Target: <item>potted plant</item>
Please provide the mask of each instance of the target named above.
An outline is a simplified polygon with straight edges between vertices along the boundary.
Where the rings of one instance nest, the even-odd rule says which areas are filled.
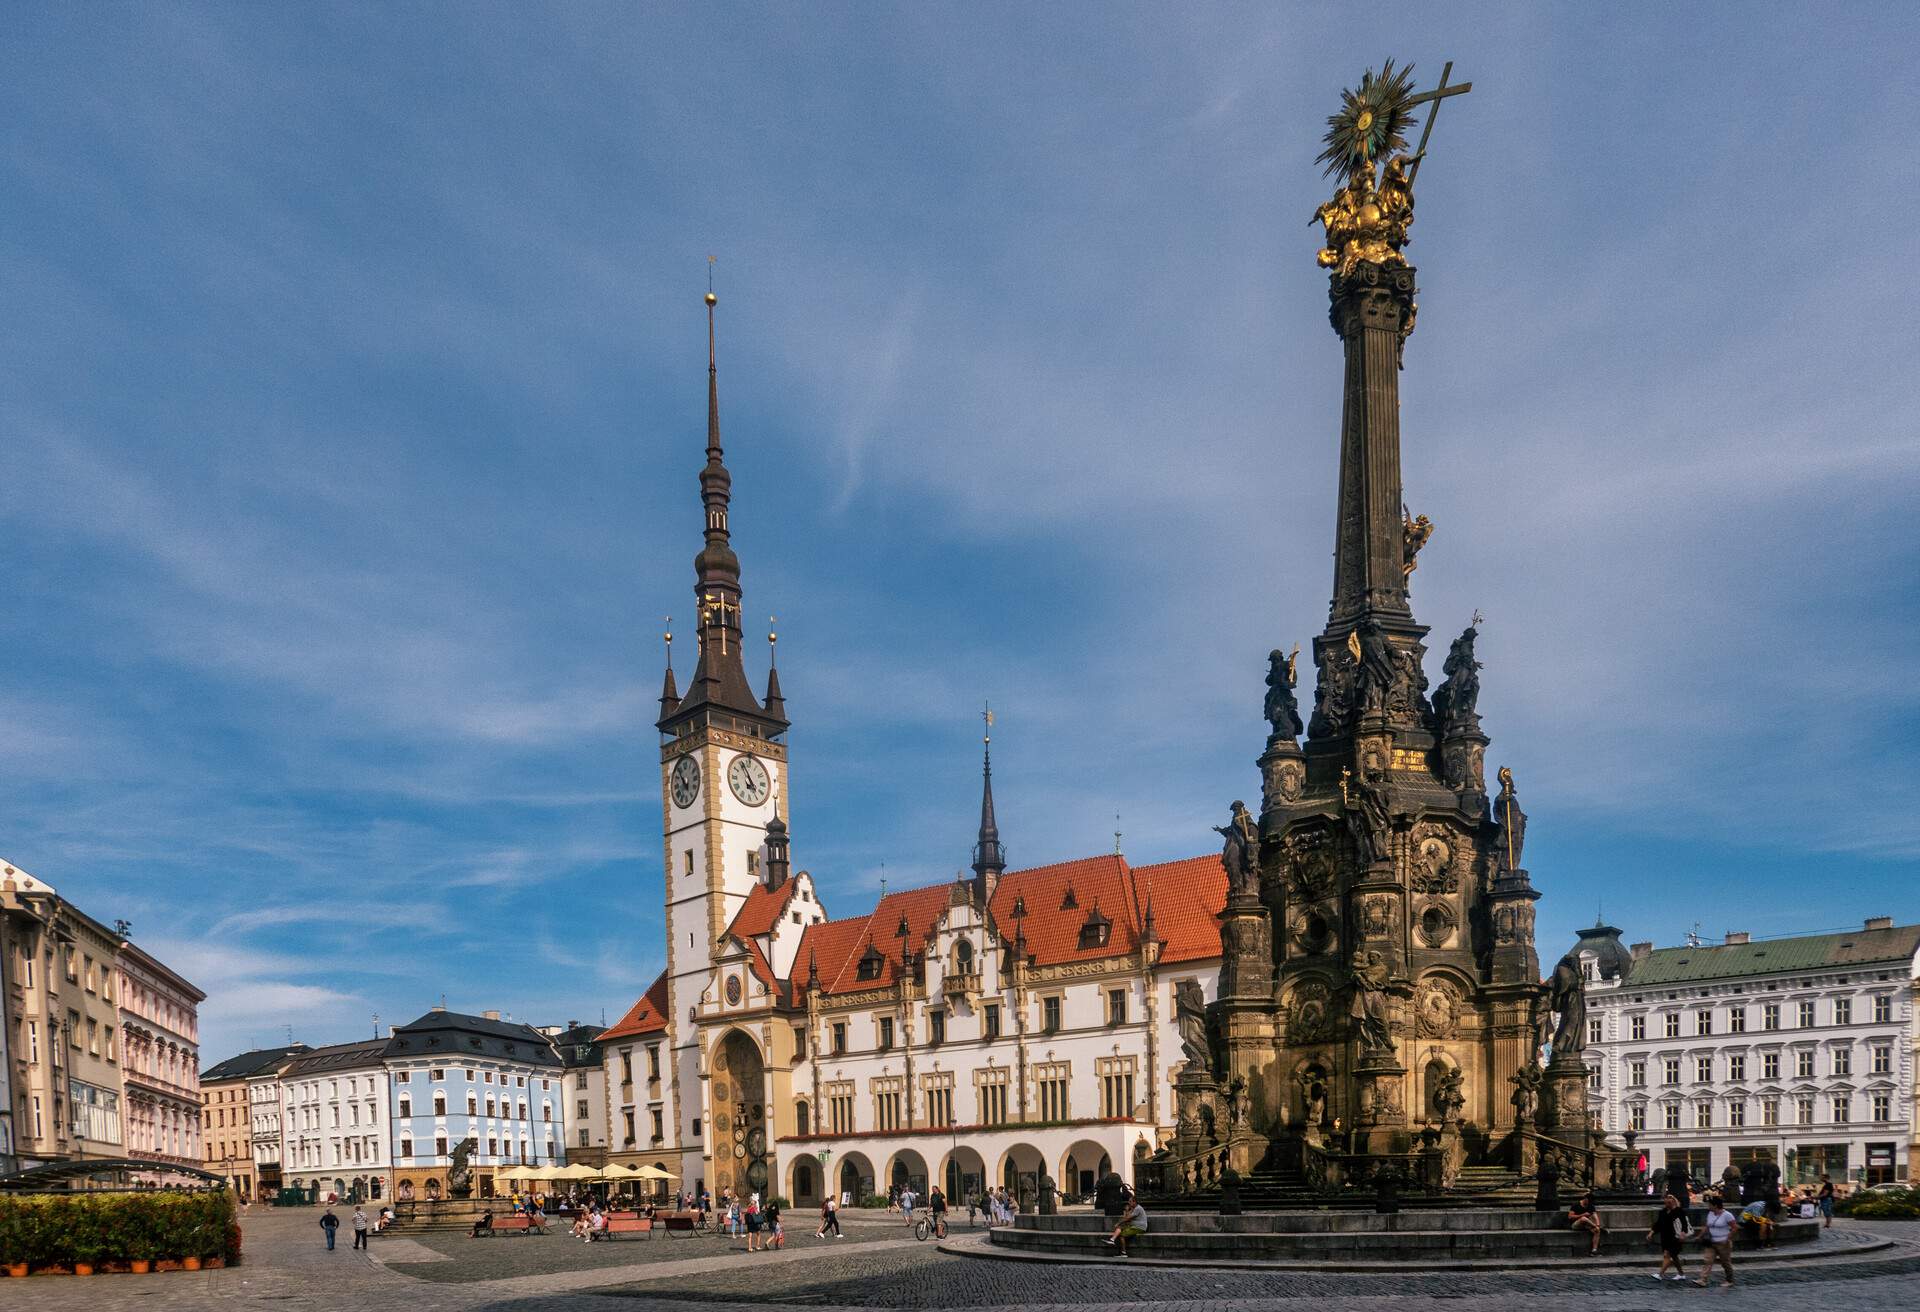
[[[150,1271],[153,1259],[158,1256],[157,1217],[150,1206],[130,1206],[125,1208],[118,1229],[121,1253],[133,1274],[145,1274]]]

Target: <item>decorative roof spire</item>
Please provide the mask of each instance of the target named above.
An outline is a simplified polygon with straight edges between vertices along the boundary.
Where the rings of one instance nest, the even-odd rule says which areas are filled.
[[[668,627],[664,634],[666,661],[663,689],[660,699],[661,716],[663,720],[672,714],[678,707],[680,701],[672,664],[672,647],[671,616],[667,616],[665,621]]]
[[[991,763],[990,750],[993,715],[988,705],[983,708],[983,790],[980,820],[972,868],[983,883],[994,881],[1005,871],[1006,861],[997,826],[991,780]],[[991,895],[990,888],[984,891],[989,899]]]
[[[709,383],[706,461],[699,475],[704,515],[704,545],[695,558],[697,661],[685,696],[671,713],[663,712],[661,730],[670,730],[669,717],[685,722],[710,705],[771,721],[769,737],[776,737],[787,726],[783,714],[767,714],[749,687],[743,663],[740,563],[731,546],[729,518],[731,476],[725,464],[719,428],[715,312],[718,299],[710,287],[705,296],[709,333]]]
[[[768,646],[769,650],[769,669],[766,695],[764,699],[764,709],[768,715],[785,721],[784,702],[777,673],[777,633],[774,627],[777,617],[769,616]]]

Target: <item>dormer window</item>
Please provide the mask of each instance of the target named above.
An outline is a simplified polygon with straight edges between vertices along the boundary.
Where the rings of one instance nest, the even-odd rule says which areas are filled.
[[[881,976],[885,959],[878,949],[870,945],[857,964],[857,979],[864,981],[877,979]]]
[[[1095,948],[1107,946],[1110,938],[1111,921],[1101,913],[1096,905],[1090,912],[1079,933],[1078,946],[1082,949]]]

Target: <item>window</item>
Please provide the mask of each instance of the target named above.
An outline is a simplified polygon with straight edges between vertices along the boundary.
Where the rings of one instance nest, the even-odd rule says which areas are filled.
[[[795,1102],[796,1134],[803,1137],[811,1134],[811,1120],[809,1104],[803,1099]]]
[[[1779,1123],[1779,1099],[1775,1097],[1766,1097],[1761,1100],[1761,1115],[1762,1125],[1768,1127],[1777,1127]]]
[[[1008,1072],[1006,1068],[991,1067],[975,1072],[976,1090],[979,1109],[978,1121],[984,1125],[1002,1125],[1007,1122],[1008,1106]]]
[[[847,1049],[847,1028],[845,1022],[835,1022],[832,1026],[832,1054],[837,1055],[844,1055]]]
[[[433,1100],[433,1112],[435,1116],[446,1116],[446,1097],[444,1092],[435,1092]]]
[[[1846,1123],[1850,1120],[1851,1095],[1842,1093],[1833,1095],[1831,1101],[1832,1121],[1837,1124]]]
[[[589,1131],[584,1128],[578,1129],[578,1138],[579,1146],[585,1147],[589,1145]]]
[[[879,979],[884,965],[884,957],[871,945],[858,961],[856,975],[858,980],[866,981]]]
[[[1061,999],[1057,996],[1050,996],[1042,999],[1042,1032],[1048,1034],[1058,1033],[1061,1027]]]
[[[1892,1050],[1890,1046],[1885,1044],[1876,1044],[1871,1048],[1870,1065],[1870,1073],[1882,1075],[1891,1073]]]
[[[1642,1103],[1637,1103],[1629,1106],[1629,1128],[1638,1131],[1645,1131],[1647,1125],[1646,1106]]]
[[[400,1156],[410,1158],[414,1155],[413,1144],[411,1137],[401,1137],[399,1140],[399,1152]]]
[[[1711,1083],[1713,1078],[1713,1060],[1711,1056],[1698,1056],[1696,1060],[1696,1083]]]
[[[1762,1054],[1761,1060],[1762,1072],[1762,1078],[1768,1080],[1777,1080],[1780,1076],[1780,1057],[1778,1053],[1769,1052]]]
[[[826,1085],[826,1092],[831,1130],[835,1134],[850,1134],[854,1131],[853,1086],[851,1082],[837,1082]]]
[[[476,1077],[476,1072],[472,1069],[465,1069],[464,1075],[467,1082],[471,1083],[475,1081]],[[488,1075],[491,1076],[491,1071]]]
[[[1831,1074],[1835,1076],[1851,1076],[1851,1049],[1846,1047],[1832,1049],[1830,1054]]]
[[[650,1135],[652,1143],[657,1144],[663,1142],[664,1138],[663,1109],[651,1109],[650,1114]]]
[[[1681,1021],[1678,1012],[1669,1012],[1664,1014],[1664,1033],[1666,1037],[1673,1038],[1679,1037],[1681,1032]]]
[[[498,1141],[496,1137],[488,1137],[486,1152],[488,1156],[498,1156]]]
[[[1680,1084],[1680,1059],[1675,1057],[1663,1058],[1663,1085],[1674,1086]]]
[[[1730,1081],[1743,1082],[1746,1078],[1746,1055],[1742,1053],[1730,1053],[1727,1058],[1727,1077]]]
[[[444,1071],[440,1069],[431,1069],[429,1072],[429,1077],[431,1081],[438,1082],[444,1080]]]
[[[486,1114],[489,1118],[496,1116],[496,1103],[492,1094],[488,1094],[486,1100]]]
[[[589,1116],[589,1104],[587,1100],[577,1100],[576,1105],[578,1118],[585,1119]]]
[[[1892,1100],[1890,1094],[1883,1092],[1876,1092],[1871,1095],[1871,1119],[1878,1123],[1886,1123],[1892,1121]]]
[[[1746,1033],[1747,1014],[1745,1005],[1734,1005],[1728,1009],[1728,1029],[1730,1033]]]
[[[648,1075],[649,1081],[658,1081],[661,1077],[660,1044],[648,1045],[647,1051],[648,1063]]]
[[[1124,989],[1113,989],[1108,991],[1108,1024],[1116,1026],[1128,1023],[1128,992]]]
[[[892,1048],[894,1040],[894,1026],[892,1017],[877,1017],[877,1027],[876,1050],[884,1052]]]
[[[1069,1065],[1065,1063],[1037,1063],[1034,1068],[1039,1116],[1042,1121],[1063,1121],[1068,1119],[1068,1083]]]
[[[1812,1000],[1803,1000],[1798,1003],[1798,1019],[1797,1023],[1799,1028],[1814,1028],[1816,1023],[1815,1004]]]
[[[1727,1107],[1727,1123],[1729,1127],[1742,1128],[1746,1125],[1746,1102],[1744,1098],[1737,1097],[1729,1100]]]
[[[1778,1003],[1763,1003],[1762,1029],[1768,1031],[1778,1031],[1781,1027],[1781,1009]]]
[[[1646,1036],[1646,1018],[1643,1014],[1630,1017],[1630,1037],[1634,1040],[1644,1040]]]
[[[1674,1102],[1670,1102],[1663,1105],[1663,1127],[1668,1130],[1678,1130],[1680,1126],[1680,1105]]]
[[[435,1150],[436,1156],[444,1157],[448,1155],[448,1139],[444,1136],[436,1136],[435,1143]]]
[[[983,1037],[990,1041],[999,1039],[1000,1033],[1000,1008],[998,1004],[990,1003],[983,1008]]]
[[[702,1125],[702,1119],[699,1117],[694,1117],[691,1124],[693,1138],[699,1139],[701,1135]]]
[[[1712,1011],[1708,1009],[1701,1009],[1696,1011],[1695,1018],[1695,1032],[1697,1036],[1707,1036],[1713,1034],[1712,1017]]]
[[[588,1074],[585,1070],[581,1070],[576,1075],[575,1085],[576,1089],[584,1089],[588,1088]]]
[[[933,1009],[928,1012],[928,1021],[929,1027],[928,1042],[929,1046],[936,1046],[944,1043],[946,1035],[946,1012],[941,1009]]]
[[[1893,1000],[1892,995],[1876,995],[1872,1000],[1873,1012],[1873,1022],[1877,1024],[1886,1024],[1892,1022]]]
[[[1839,998],[1834,1001],[1833,1006],[1834,1024],[1839,1025],[1851,1024],[1851,998]]]
[[[921,1077],[926,1109],[926,1123],[933,1127],[949,1127],[954,1124],[953,1103],[954,1075],[950,1072],[940,1072]]]
[[[892,1131],[900,1129],[902,1124],[902,1094],[903,1076],[876,1077],[871,1083],[874,1105],[874,1124],[877,1131]]]
[[[1589,1067],[1587,1075],[1587,1085],[1590,1090],[1598,1091],[1602,1089],[1602,1075],[1601,1068],[1597,1065]]]
[[[1811,1125],[1814,1121],[1814,1099],[1810,1096],[1802,1096],[1797,1099],[1797,1115],[1798,1123],[1802,1125]]]
[[[1101,1083],[1101,1116],[1111,1119],[1131,1118],[1135,1105],[1135,1082],[1137,1070],[1135,1057],[1105,1057],[1096,1061],[1096,1073]]]
[[[1696,1128],[1703,1129],[1711,1129],[1713,1124],[1712,1111],[1712,1103],[1708,1101],[1701,1101],[1695,1105],[1695,1120]]]
[[[806,1028],[801,1026],[795,1026],[792,1030],[795,1060],[806,1058],[808,1049],[808,1036]]]
[[[1814,1076],[1815,1054],[1810,1050],[1804,1050],[1795,1053],[1796,1077],[1802,1079],[1809,1079]]]
[[[1588,1020],[1588,1043],[1593,1044],[1598,1044],[1604,1041],[1604,1021],[1598,1017],[1593,1017]]]
[[[1644,1059],[1637,1058],[1628,1061],[1628,1083],[1630,1087],[1646,1087],[1646,1063]]]
[[[466,1094],[466,1112],[469,1117],[474,1116],[478,1114],[478,1102],[477,1095],[471,1091]]]

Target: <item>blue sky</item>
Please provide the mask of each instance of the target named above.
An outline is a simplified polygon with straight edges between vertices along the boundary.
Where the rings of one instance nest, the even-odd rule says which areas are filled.
[[[1442,115],[1420,184],[1421,315],[1402,376],[1407,499],[1438,524],[1415,579],[1415,609],[1443,644],[1480,607],[1489,759],[1519,775],[1548,959],[1600,908],[1632,938],[1836,928],[1877,912],[1920,919],[1920,566],[1912,276],[1920,183],[1907,137],[1919,20],[1904,6],[1765,12],[1746,6],[1388,6],[1358,35],[1351,6],[462,6],[14,6],[0,60],[0,853],[137,935],[206,986],[206,1058],[281,1035],[336,1042],[446,1001],[543,1022],[616,1015],[658,970],[660,843],[654,731],[663,615],[687,615],[697,539],[706,255],[719,256],[722,407],[750,622],[776,614],[792,731],[795,854],[841,913],[966,864],[977,800],[978,705],[993,700],[1001,825],[1017,865],[1124,848],[1136,862],[1207,851],[1230,799],[1255,795],[1264,653],[1318,631],[1328,598],[1340,368],[1307,218],[1326,188],[1311,161],[1340,89],[1385,54],[1476,83]]]

